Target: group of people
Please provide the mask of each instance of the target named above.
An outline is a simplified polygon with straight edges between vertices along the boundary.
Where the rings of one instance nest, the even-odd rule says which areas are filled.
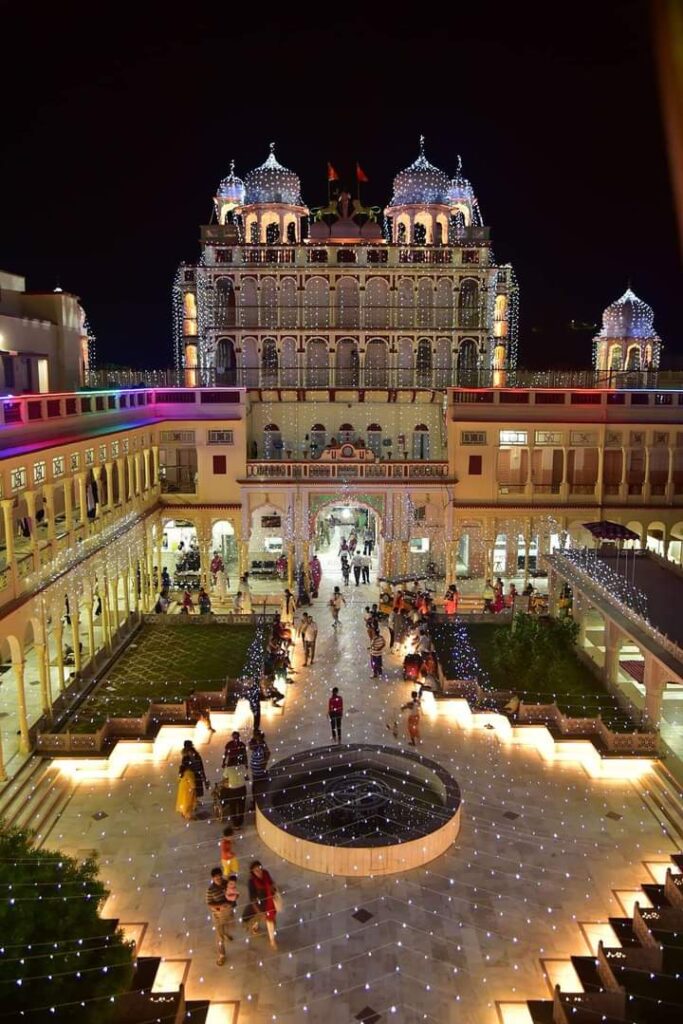
[[[356,533],[353,530],[348,539],[344,537],[340,543],[339,554],[342,578],[345,586],[349,585],[352,571],[354,577],[355,585],[370,584],[370,574],[372,563],[371,555],[374,539],[364,542],[362,554]],[[371,531],[365,531],[372,538]]]
[[[213,868],[206,894],[206,902],[211,915],[215,935],[217,964],[224,965],[226,957],[226,941],[233,941],[232,931],[236,918],[240,894],[238,886],[239,861],[234,848],[234,830],[242,827],[246,810],[247,784],[250,775],[252,784],[252,804],[267,779],[267,767],[270,756],[264,734],[259,730],[255,730],[248,748],[236,730],[224,749],[221,780],[214,788],[214,814],[231,822],[224,827],[220,843],[220,867]],[[242,921],[252,935],[259,935],[263,923],[272,948],[277,950],[276,923],[279,895],[272,877],[259,861],[253,861],[250,866],[248,884],[248,901],[242,914]],[[185,740],[179,772],[176,808],[187,821],[192,820],[209,784],[202,759],[191,740]]]
[[[501,577],[497,577],[495,585],[490,579],[486,580],[483,593],[484,603],[484,611],[496,614],[514,606],[515,598],[519,595],[516,586],[512,581],[509,585],[507,596],[504,591],[504,584]]]

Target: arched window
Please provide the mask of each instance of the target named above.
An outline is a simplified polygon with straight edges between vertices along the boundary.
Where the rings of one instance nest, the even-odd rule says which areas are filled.
[[[457,361],[458,373],[458,383],[461,385],[475,384],[476,380],[478,365],[478,355],[476,342],[472,339],[464,339],[460,344],[458,351]]]
[[[336,290],[337,308],[337,326],[344,327],[359,327],[359,295],[358,282],[353,278],[343,278],[337,282]]]
[[[414,429],[412,437],[412,458],[415,460],[428,460],[430,456],[429,431],[425,424],[418,424]]]
[[[451,359],[450,342],[449,338],[442,337],[437,339],[435,348],[434,371],[435,385],[438,387],[447,387],[451,382]]]
[[[414,315],[414,289],[412,280],[408,278],[402,278],[399,283],[398,292],[398,301],[397,322],[399,327],[412,327]]]
[[[387,281],[377,276],[373,276],[366,280],[365,299],[365,327],[389,327],[389,293]]]
[[[461,283],[459,299],[460,321],[461,328],[475,328],[479,327],[479,287],[478,282],[474,279],[468,278]]]
[[[222,328],[235,325],[235,294],[232,280],[228,278],[219,278],[215,287],[215,327]]]
[[[296,244],[296,224],[291,220],[287,225],[287,244]]]
[[[343,387],[349,387],[356,386],[360,383],[359,357],[357,343],[352,339],[343,339],[338,342],[336,352],[336,385]]]
[[[398,383],[399,387],[406,387],[413,386],[415,382],[414,377],[414,357],[412,340],[409,338],[400,338],[398,345]]]
[[[403,221],[398,224],[396,236],[397,244],[402,245],[406,244],[406,225]]]
[[[428,327],[432,326],[433,312],[433,283],[428,279],[424,278],[419,282],[418,289],[417,316],[417,326]]]
[[[314,458],[318,457],[327,445],[327,432],[324,424],[316,423],[311,429],[309,437],[310,449],[311,457]]]
[[[413,243],[416,245],[425,245],[427,241],[427,226],[423,223],[415,223],[413,227]]]
[[[261,357],[261,378],[263,386],[272,386],[277,384],[279,363],[276,341],[273,339],[265,339],[262,344]]]
[[[256,219],[250,223],[249,230],[249,240],[250,244],[259,244],[259,227]]]
[[[641,371],[640,347],[637,345],[633,345],[627,350],[626,371],[629,372]]]
[[[353,443],[356,435],[354,428],[350,423],[342,423],[339,429],[338,438],[340,444],[349,443]]]
[[[440,278],[437,284],[436,292],[435,315],[435,326],[445,328],[450,328],[452,324],[452,288],[450,280],[446,278]]]
[[[247,337],[242,340],[242,356],[243,378],[244,386],[249,387],[258,387],[259,383],[259,360],[256,339],[252,337]]]
[[[282,339],[281,348],[281,365],[280,378],[282,386],[298,386],[297,352],[296,341],[294,337],[286,337]]]
[[[387,343],[382,339],[373,339],[368,342],[365,357],[365,377],[364,381],[366,387],[385,387],[389,384],[388,356]]]
[[[462,210],[456,210],[452,215],[450,221],[450,228],[451,234],[454,239],[459,239],[463,237],[465,232],[466,224],[465,216]]]
[[[272,328],[277,326],[277,289],[275,279],[267,277],[261,280],[260,289],[260,327]]]
[[[280,280],[280,314],[282,327],[289,328],[297,328],[297,288],[295,279],[291,278],[285,278]]]
[[[416,369],[417,387],[429,387],[432,383],[432,351],[429,339],[424,338],[419,340],[417,351]]]
[[[264,427],[263,448],[264,458],[270,460],[281,460],[283,456],[283,443],[280,428],[276,425],[272,423]]]
[[[304,296],[304,318],[305,326],[312,328],[329,326],[329,290],[327,281],[320,277],[315,277],[306,282]]]
[[[367,429],[367,446],[373,453],[378,460],[382,457],[382,426],[376,423],[371,423]]]
[[[216,384],[223,386],[235,386],[237,383],[237,364],[235,348],[233,339],[228,338],[219,339],[216,347],[215,364]]]
[[[240,290],[240,303],[241,321],[244,326],[256,326],[258,319],[258,301],[256,283],[255,279],[250,277],[242,279]]]
[[[623,367],[623,362],[621,346],[617,344],[618,345],[613,345],[610,351],[610,359],[609,368],[611,371],[618,372],[622,371]]]
[[[271,245],[277,244],[280,240],[280,225],[276,222],[271,222],[266,227],[266,244]]]
[[[327,387],[329,383],[329,373],[328,350],[325,341],[321,339],[312,339],[307,343],[306,360],[306,387]]]

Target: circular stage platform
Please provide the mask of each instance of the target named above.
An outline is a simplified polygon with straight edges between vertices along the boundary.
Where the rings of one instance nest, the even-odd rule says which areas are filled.
[[[302,752],[273,764],[268,785],[256,800],[256,819],[259,835],[274,852],[300,867],[332,875],[365,876],[394,873],[421,866],[443,853],[454,841],[460,829],[461,797],[458,783],[439,764],[419,754],[383,745],[359,744],[337,744]]]

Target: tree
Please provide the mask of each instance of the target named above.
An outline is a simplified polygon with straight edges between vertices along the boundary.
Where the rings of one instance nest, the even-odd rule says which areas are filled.
[[[91,858],[80,862],[57,851],[38,849],[30,832],[0,826],[0,1005],[11,1008],[17,1017],[36,1024],[46,1020],[68,1021],[72,1024],[87,1024],[106,1021],[116,1008],[112,998],[127,990],[133,974],[133,945],[125,941],[120,930],[99,916],[99,909],[109,893],[99,879],[96,861]]]
[[[498,631],[493,646],[493,661],[498,673],[509,680],[510,689],[550,692],[558,685],[565,670],[567,656],[571,655],[578,633],[578,626],[572,619],[556,620],[542,620],[532,615],[520,614],[515,617],[512,629]]]

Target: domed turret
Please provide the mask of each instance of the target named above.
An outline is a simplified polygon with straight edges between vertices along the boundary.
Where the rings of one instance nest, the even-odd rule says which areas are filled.
[[[230,166],[230,174],[220,182],[217,192],[217,197],[236,206],[242,206],[245,200],[245,185],[243,181],[235,175],[235,163],[233,159]]]
[[[427,160],[424,150],[424,136],[420,136],[420,150],[418,158],[407,168],[399,173],[394,179],[393,194],[390,206],[443,204],[449,185],[448,175],[433,165]]]
[[[651,307],[637,296],[629,286],[622,296],[606,308],[603,314],[601,331],[595,336],[595,366],[597,370],[614,372],[656,369],[659,365],[662,343],[654,328],[654,313]]]
[[[282,166],[277,160],[274,153],[274,143],[271,143],[269,156],[263,164],[248,173],[245,178],[246,195],[245,199],[247,205],[254,204],[262,205],[269,204],[280,204],[296,206],[302,206],[300,180],[296,173]]]
[[[452,230],[456,238],[461,234],[463,228],[482,225],[481,215],[473,187],[469,181],[462,175],[462,162],[458,156],[458,165],[456,173],[449,183],[445,196],[445,200],[450,210]]]
[[[620,298],[606,308],[603,314],[602,327],[598,337],[636,339],[649,338],[655,335],[654,326],[654,313],[651,307],[628,288]]]
[[[245,186],[243,181],[235,175],[235,165],[234,160],[231,162],[229,175],[221,180],[214,198],[214,205],[218,222],[222,225],[226,224],[232,212],[241,208],[245,199]]]
[[[447,174],[428,162],[424,150],[424,136],[420,136],[420,151],[417,159],[407,168],[395,177],[391,202],[384,212],[392,219],[392,239],[395,244],[445,244],[448,239],[448,209],[446,197],[450,182]]]

